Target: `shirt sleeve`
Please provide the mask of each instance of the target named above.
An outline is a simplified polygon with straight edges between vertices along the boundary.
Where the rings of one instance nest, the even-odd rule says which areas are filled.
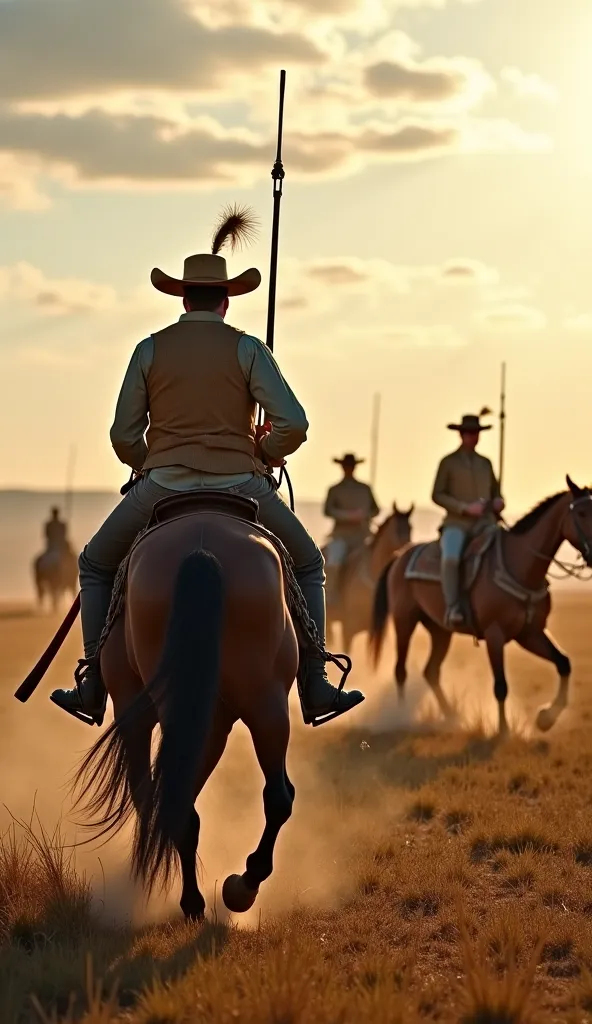
[[[138,344],[132,355],[118,398],[114,420],[110,433],[110,437],[113,448],[119,460],[137,472],[141,470],[148,451],[144,436],[149,423],[149,413],[147,377],[153,358],[153,338],[149,337]]]
[[[462,515],[465,510],[465,503],[453,497],[449,490],[450,486],[450,468],[447,460],[443,458],[438,468],[432,494],[432,501],[437,505],[443,508],[449,513],[457,515]]]
[[[370,518],[374,518],[379,514],[380,510],[374,495],[371,488],[369,488],[369,493],[371,504]]]
[[[333,486],[328,491],[324,507],[324,513],[325,517],[333,519],[336,523],[349,521],[350,513],[346,510],[344,510],[339,506],[338,493]]]
[[[491,483],[491,493],[493,499],[501,497],[501,491],[499,481],[494,471],[493,466],[490,461]]]
[[[270,350],[259,339],[246,334],[241,337],[238,348],[238,358],[251,394],[265,411],[266,417],[272,424],[272,433],[262,441],[263,454],[273,461],[284,459],[295,452],[306,440],[309,425],[304,410],[284,378]]]

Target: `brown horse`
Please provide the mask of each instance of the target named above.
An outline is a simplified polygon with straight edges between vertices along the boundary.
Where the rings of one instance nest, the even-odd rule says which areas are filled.
[[[335,624],[340,620],[342,633],[341,647],[349,655],[355,635],[368,630],[371,624],[373,596],[379,578],[396,553],[411,541],[411,517],[414,511],[414,504],[406,512],[399,509],[394,501],[391,513],[365,543],[351,553],[342,569],[339,593],[339,606],[335,609],[328,607],[327,612],[328,629],[335,630]]]
[[[83,760],[73,781],[88,814],[101,819],[95,824],[101,835],[116,833],[136,811],[136,824],[132,855],[132,871],[151,891],[157,881],[168,884],[177,854],[182,874],[181,908],[188,919],[203,919],[205,906],[195,873],[200,821],[193,804],[222,755],[233,724],[240,719],[248,727],[265,781],[263,796],[265,826],[260,844],[247,860],[245,874],[227,877],[222,892],[225,904],[232,912],[244,912],[254,904],[260,884],[272,874],[274,847],[281,827],[290,818],[295,791],[285,769],[290,727],[287,698],[298,669],[298,643],[284,593],[284,578],[280,556],[264,532],[254,523],[204,510],[162,523],[139,540],[129,559],[124,613],[116,619],[101,652],[101,671],[114,707],[114,722]],[[158,721],[161,728],[160,747],[151,769],[151,736]]]
[[[49,597],[51,605],[53,611],[57,611],[61,600],[69,590],[73,600],[78,590],[78,559],[74,551],[69,546],[62,549],[50,548],[38,556],[33,563],[33,572],[39,608],[43,608],[44,598]]]
[[[485,641],[494,679],[494,693],[498,702],[500,734],[507,731],[505,706],[508,690],[504,665],[504,647],[511,639],[531,653],[554,664],[559,676],[559,688],[554,703],[540,709],[537,718],[538,727],[545,731],[552,727],[567,704],[571,667],[569,659],[555,644],[545,629],[551,606],[546,580],[549,567],[563,541],[567,541],[581,553],[587,566],[592,566],[592,492],[587,488],[581,489],[567,477],[569,490],[547,498],[509,529],[493,527],[487,538],[478,538],[469,545],[464,564],[465,586],[471,590],[466,600],[469,626],[463,630]],[[369,642],[375,666],[380,655],[388,613],[393,617],[397,641],[396,682],[402,698],[407,675],[406,663],[411,637],[419,622],[430,632],[432,648],[423,674],[445,716],[452,716],[452,710],[440,687],[440,669],[451,643],[452,634],[444,625],[444,600],[438,580],[439,570],[433,551],[439,542],[433,542],[428,552],[427,545],[414,545],[387,567],[377,587]]]

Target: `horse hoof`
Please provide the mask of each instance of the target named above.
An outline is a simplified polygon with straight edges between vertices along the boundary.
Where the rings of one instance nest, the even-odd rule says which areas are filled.
[[[234,874],[227,877],[222,888],[222,895],[223,901],[227,909],[234,913],[243,913],[249,910],[254,904],[258,894],[258,889],[252,890],[245,883],[242,876]]]
[[[539,710],[536,719],[536,725],[539,730],[545,732],[550,730],[554,725],[557,718],[550,707],[544,707]]]
[[[187,907],[181,906],[182,911],[186,922],[195,923],[202,923],[205,919],[205,908],[201,907]]]
[[[189,900],[181,900],[180,905],[182,911],[187,922],[196,923],[200,923],[204,921],[205,917],[205,903],[203,899]]]

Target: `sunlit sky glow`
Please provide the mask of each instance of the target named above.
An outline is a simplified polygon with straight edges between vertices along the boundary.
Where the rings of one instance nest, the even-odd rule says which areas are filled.
[[[265,337],[271,207],[271,184],[279,68],[287,68],[283,204],[275,354],[310,417],[310,439],[289,465],[300,496],[318,498],[335,476],[330,457],[352,449],[368,456],[372,394],[382,392],[378,499],[427,504],[436,463],[453,441],[444,424],[486,404],[497,410],[500,362],[508,362],[506,482],[507,501],[516,511],[562,486],[567,471],[577,480],[590,481],[592,297],[590,282],[592,220],[589,44],[592,18],[588,0],[263,0],[0,0],[0,268],[1,486],[62,487],[70,445],[77,444],[76,486],[115,489],[127,475],[111,451],[108,432],[121,379],[135,342],[179,315],[178,303],[152,291],[147,278],[154,265],[176,274],[186,254],[206,249],[219,208],[233,200],[253,205],[261,221],[260,239],[250,250],[229,258],[230,272],[259,265],[265,281],[257,294],[232,302],[229,322]],[[483,450],[497,457],[497,430],[483,440]]]

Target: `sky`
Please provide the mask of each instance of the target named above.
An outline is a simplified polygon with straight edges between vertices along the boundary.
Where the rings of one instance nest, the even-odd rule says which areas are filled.
[[[148,277],[154,265],[177,275],[187,254],[207,251],[221,208],[235,202],[251,206],[259,219],[259,238],[246,250],[226,256],[231,274],[256,265],[264,278],[258,292],[232,301],[227,321],[265,338],[279,70],[286,68],[284,159],[275,355],[311,421],[308,440],[288,464],[299,496],[320,499],[337,474],[331,458],[350,450],[369,458],[373,394],[382,395],[376,495],[383,504],[428,504],[437,461],[457,443],[445,425],[488,404],[496,428],[483,437],[481,449],[497,463],[500,364],[507,362],[505,491],[509,509],[522,510],[563,486],[566,472],[582,483],[592,480],[590,451],[592,351],[592,220],[589,41],[592,33],[592,6],[585,0],[316,0],[0,0],[0,487],[62,487],[71,448],[76,445],[76,487],[116,489],[128,476],[109,446],[109,430],[123,374],[136,343],[180,315],[179,303],[152,290]]]

